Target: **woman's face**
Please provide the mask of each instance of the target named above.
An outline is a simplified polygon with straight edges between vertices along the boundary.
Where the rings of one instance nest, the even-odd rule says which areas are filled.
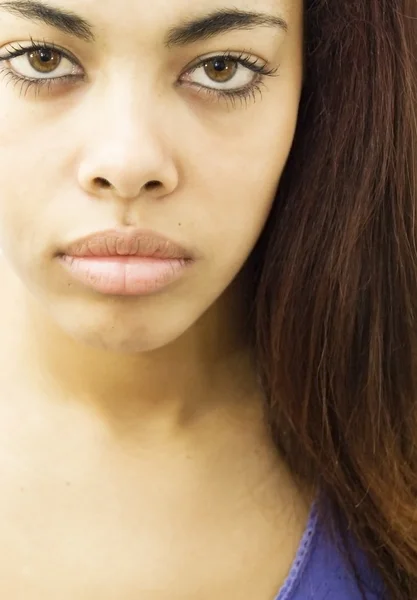
[[[0,247],[22,281],[63,329],[80,340],[119,350],[137,351],[154,349],[170,343],[190,328],[221,296],[245,263],[265,224],[293,140],[302,83],[302,1],[266,0],[137,0],[0,0]],[[80,276],[83,258],[74,272],[62,258],[72,243],[92,234],[115,229],[120,233],[156,232],[181,245],[192,259],[169,284],[145,293],[131,286],[130,296],[106,285],[107,269],[136,269],[140,259],[129,257],[121,268],[116,259],[97,259],[88,280]]]

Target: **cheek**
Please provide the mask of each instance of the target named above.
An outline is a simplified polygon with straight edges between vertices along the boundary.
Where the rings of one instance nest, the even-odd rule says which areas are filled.
[[[204,219],[205,226],[209,232],[212,261],[214,272],[220,275],[224,273],[229,280],[242,267],[256,243],[262,231],[270,212],[275,195],[277,180],[276,172],[270,179],[269,186],[265,186],[265,174],[261,169],[258,173],[260,180],[248,178],[246,172],[242,179],[236,180],[233,185],[224,185],[222,194],[211,204],[209,213]]]
[[[55,123],[27,107],[23,110],[24,102],[15,99],[16,106],[14,111],[8,110],[8,119],[0,122],[0,199],[0,243],[9,248],[9,252],[23,256],[28,253],[36,256],[46,241],[42,239],[51,224],[50,214],[56,190],[60,190],[60,194],[65,194],[66,181],[63,177],[63,164],[68,158],[69,149],[65,145],[69,137],[63,128],[57,128]]]
[[[14,147],[8,152],[0,147],[0,187],[2,191],[0,199],[0,227],[1,243],[12,248],[19,247],[19,252],[24,252],[26,247],[32,246],[32,238],[38,227],[42,232],[42,223],[45,223],[45,210],[48,197],[47,188],[53,183],[54,177],[49,178],[49,170],[45,163],[49,159],[39,151],[35,153],[23,144],[20,150]]]
[[[266,110],[259,120],[250,127],[246,127],[241,135],[226,136],[213,142],[212,137],[205,148],[200,148],[200,162],[204,165],[204,169],[199,171],[197,186],[201,198],[206,198],[206,202],[202,203],[196,207],[198,221],[206,233],[205,239],[217,273],[227,272],[228,276],[242,267],[256,243],[263,229],[270,212],[281,176],[291,148],[297,120],[297,102],[286,110],[280,111]]]

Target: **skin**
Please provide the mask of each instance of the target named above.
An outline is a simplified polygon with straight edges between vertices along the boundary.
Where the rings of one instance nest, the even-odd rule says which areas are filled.
[[[46,25],[0,10],[0,58],[11,44],[47,41],[75,56],[86,79],[33,91],[0,76],[0,162],[1,330],[0,351],[3,400],[0,404],[2,542],[8,553],[0,563],[0,592],[14,599],[131,600],[273,598],[286,578],[305,526],[311,495],[296,485],[269,439],[262,412],[263,399],[243,330],[245,307],[241,272],[264,226],[293,140],[302,84],[302,2],[277,0],[199,0],[195,15],[188,0],[60,0],[59,7],[77,13],[94,25],[95,41],[87,43]],[[197,259],[181,281],[156,295],[128,298],[103,296],[73,281],[54,256],[62,246],[88,234],[115,227],[133,226],[158,231],[191,250]],[[262,93],[235,103],[198,90],[186,68],[203,56],[215,56],[232,49],[277,69],[280,75],[263,79]],[[229,32],[181,47],[166,48],[162,41],[167,30],[187,18],[204,15],[221,8],[260,11],[287,20],[288,32],[269,26]],[[24,64],[21,59],[0,64],[2,70]],[[99,177],[111,183],[111,189],[96,181]]]

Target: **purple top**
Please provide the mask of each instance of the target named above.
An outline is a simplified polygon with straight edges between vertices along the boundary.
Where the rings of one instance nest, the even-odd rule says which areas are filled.
[[[310,514],[309,521],[287,579],[275,600],[383,600],[382,586],[378,577],[369,567],[367,562],[361,553],[355,551],[355,560],[365,595],[362,595],[357,583],[341,553],[331,541],[324,527],[320,526],[317,508],[315,503]]]

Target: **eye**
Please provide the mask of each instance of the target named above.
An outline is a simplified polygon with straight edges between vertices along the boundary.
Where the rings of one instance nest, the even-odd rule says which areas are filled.
[[[6,63],[8,70],[21,79],[26,80],[58,79],[70,77],[82,73],[81,67],[77,64],[75,60],[66,55],[63,51],[49,45],[38,45],[33,44],[29,47],[13,47],[7,50],[8,55],[4,57],[0,56],[0,60]]]
[[[234,56],[228,53],[223,55],[206,58],[200,61],[196,66],[191,68],[182,78],[185,82],[204,88],[231,92],[244,89],[249,87],[257,80],[266,75],[272,75],[275,71],[260,63],[258,59],[245,55]]]
[[[214,58],[204,62],[200,67],[195,69],[192,75],[195,83],[207,87],[218,87],[222,89],[230,89],[244,87],[249,84],[254,77],[254,73],[233,59]]]

